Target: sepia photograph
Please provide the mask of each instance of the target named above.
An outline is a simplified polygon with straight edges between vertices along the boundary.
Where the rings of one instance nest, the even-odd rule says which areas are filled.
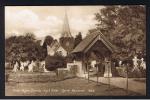
[[[87,5],[89,6],[5,6],[5,56],[5,96],[146,96],[146,5],[99,5],[93,6]]]

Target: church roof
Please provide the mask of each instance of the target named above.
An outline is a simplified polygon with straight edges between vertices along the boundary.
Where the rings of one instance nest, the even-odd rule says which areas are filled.
[[[57,40],[53,40],[51,44],[46,46],[50,47],[49,48],[56,52],[58,49],[59,48],[61,47],[65,50]]]
[[[75,48],[72,52],[73,53],[82,52],[86,52],[89,47],[89,46],[93,46],[91,45],[94,41],[95,42],[100,39],[107,47],[111,52],[115,52],[117,50],[115,46],[111,44],[108,40],[100,31],[96,31],[96,32],[90,34],[85,37]]]

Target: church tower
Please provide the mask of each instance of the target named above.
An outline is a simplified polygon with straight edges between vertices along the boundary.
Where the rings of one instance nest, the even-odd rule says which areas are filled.
[[[69,24],[67,13],[65,11],[64,22],[62,28],[61,36],[59,40],[61,45],[67,52],[68,55],[73,49],[74,45],[74,39],[71,34]]]

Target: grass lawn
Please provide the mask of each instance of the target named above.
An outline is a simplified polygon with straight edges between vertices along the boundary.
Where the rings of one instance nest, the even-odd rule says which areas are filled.
[[[112,86],[111,87],[109,92],[108,85],[99,83],[97,85],[97,83],[92,81],[88,82],[88,80],[80,78],[70,78],[72,79],[67,79],[62,81],[52,82],[47,82],[29,83],[24,83],[6,82],[5,85],[5,95],[8,96],[125,96],[127,95],[126,90],[122,89]],[[129,91],[128,94],[130,96],[140,96],[139,94]]]

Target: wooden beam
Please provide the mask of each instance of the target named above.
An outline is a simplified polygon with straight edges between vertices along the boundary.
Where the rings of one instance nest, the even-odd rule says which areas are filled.
[[[101,40],[111,52],[113,52],[112,48],[109,46],[108,45],[101,37]]]
[[[95,43],[99,40],[102,41],[102,44],[103,42],[105,46],[112,52],[113,52],[112,48],[110,47],[108,43],[104,41],[104,38],[103,40],[99,34],[92,43],[91,41],[91,45],[90,43],[89,45],[84,51],[85,54],[94,44]]]

